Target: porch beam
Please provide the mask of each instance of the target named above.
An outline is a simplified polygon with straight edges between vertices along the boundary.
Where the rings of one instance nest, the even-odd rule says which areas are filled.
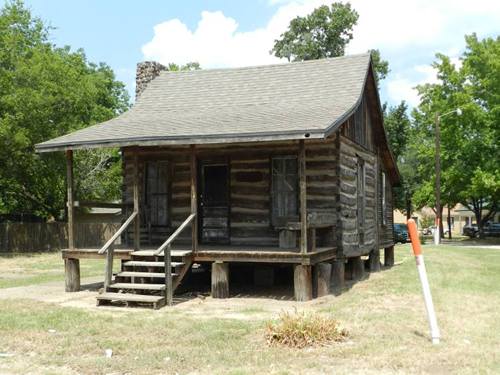
[[[299,153],[298,157],[299,165],[299,183],[300,195],[299,199],[300,203],[300,249],[302,253],[307,253],[307,204],[306,181],[306,165],[305,144],[304,140],[299,140]]]
[[[134,250],[136,251],[140,250],[140,228],[139,193],[139,170],[137,150],[134,155],[133,170],[134,168],[133,183],[133,209],[137,214],[135,218],[134,225]]]
[[[73,150],[67,150],[66,155],[67,193],[67,208],[68,230],[68,247],[71,251],[75,249],[75,243],[74,220],[74,190],[73,183],[74,185],[73,168]]]
[[[190,162],[191,184],[191,213],[196,215],[192,223],[192,248],[193,252],[197,252],[198,244],[198,230],[197,203],[197,173],[196,156],[196,152],[195,145],[191,145],[190,150]]]

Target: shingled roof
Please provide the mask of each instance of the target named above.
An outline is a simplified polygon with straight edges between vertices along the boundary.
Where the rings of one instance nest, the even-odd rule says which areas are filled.
[[[181,72],[163,72],[151,82],[129,111],[113,119],[36,145],[38,152],[96,147],[114,147],[144,145],[189,144],[256,141],[314,138],[323,138],[332,133],[355,110],[361,99],[370,64],[370,54],[361,54],[335,58],[283,64],[227,69],[216,69]]]

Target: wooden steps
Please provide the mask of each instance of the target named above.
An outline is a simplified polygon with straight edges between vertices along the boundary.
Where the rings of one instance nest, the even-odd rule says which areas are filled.
[[[161,272],[146,272],[126,271],[122,271],[124,272],[120,272],[115,276],[118,277],[122,277],[133,278],[137,277],[146,278],[165,278],[165,273]],[[173,273],[172,275],[173,277],[177,276],[177,274]]]
[[[165,285],[163,284],[138,283],[114,283],[109,286],[109,288],[114,289],[121,289],[125,290],[129,289],[144,290],[152,290],[161,291],[165,290]]]
[[[161,307],[166,304],[165,266],[163,254],[157,255],[154,254],[155,250],[139,250],[131,253],[131,260],[127,261],[122,264],[122,270],[116,274],[114,280],[97,298],[97,305],[112,304],[125,304],[126,306],[137,305],[149,305],[156,309]],[[172,284],[174,291],[180,284],[183,278],[191,267],[192,261],[192,251],[186,250],[171,250],[171,262]]]
[[[121,302],[125,302],[127,306],[131,302],[152,304],[155,309],[159,308],[163,305],[165,300],[164,296],[146,295],[137,294],[129,293],[119,293],[108,292],[97,295],[98,305],[104,304],[102,302],[106,303],[110,303],[116,301]]]
[[[139,257],[152,257],[156,255],[154,254],[157,250],[138,250],[140,251],[135,251],[131,253],[132,256]],[[187,257],[192,255],[192,251],[190,250],[171,250],[171,254],[172,258],[175,257]],[[158,256],[163,257],[164,253],[162,252],[159,254],[155,256]]]
[[[160,261],[128,261],[123,263],[123,266],[127,266],[156,267],[162,267],[162,269],[165,265],[164,262]],[[184,265],[184,263],[182,262],[171,262],[172,267],[176,267]]]

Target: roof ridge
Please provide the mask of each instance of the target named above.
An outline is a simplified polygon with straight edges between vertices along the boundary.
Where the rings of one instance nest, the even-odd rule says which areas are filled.
[[[286,66],[293,65],[297,65],[316,64],[321,63],[341,60],[354,58],[369,57],[371,52],[366,52],[364,53],[360,53],[340,56],[315,59],[299,61],[294,61],[290,62],[284,61],[279,63],[265,64],[260,64],[236,67],[203,68],[196,70],[188,70],[184,71],[180,70],[178,71],[164,70],[160,72],[160,75],[168,75],[181,74],[202,72],[227,71],[232,71],[253,69],[260,68],[268,68]]]

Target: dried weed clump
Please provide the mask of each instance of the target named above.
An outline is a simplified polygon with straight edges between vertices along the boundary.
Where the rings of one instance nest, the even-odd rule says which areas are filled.
[[[291,313],[286,312],[280,315],[279,319],[268,323],[266,329],[266,338],[268,345],[282,345],[294,348],[302,348],[310,346],[320,346],[343,341],[348,337],[348,332],[342,327],[338,321],[332,318],[313,313],[308,314],[295,312]]]

